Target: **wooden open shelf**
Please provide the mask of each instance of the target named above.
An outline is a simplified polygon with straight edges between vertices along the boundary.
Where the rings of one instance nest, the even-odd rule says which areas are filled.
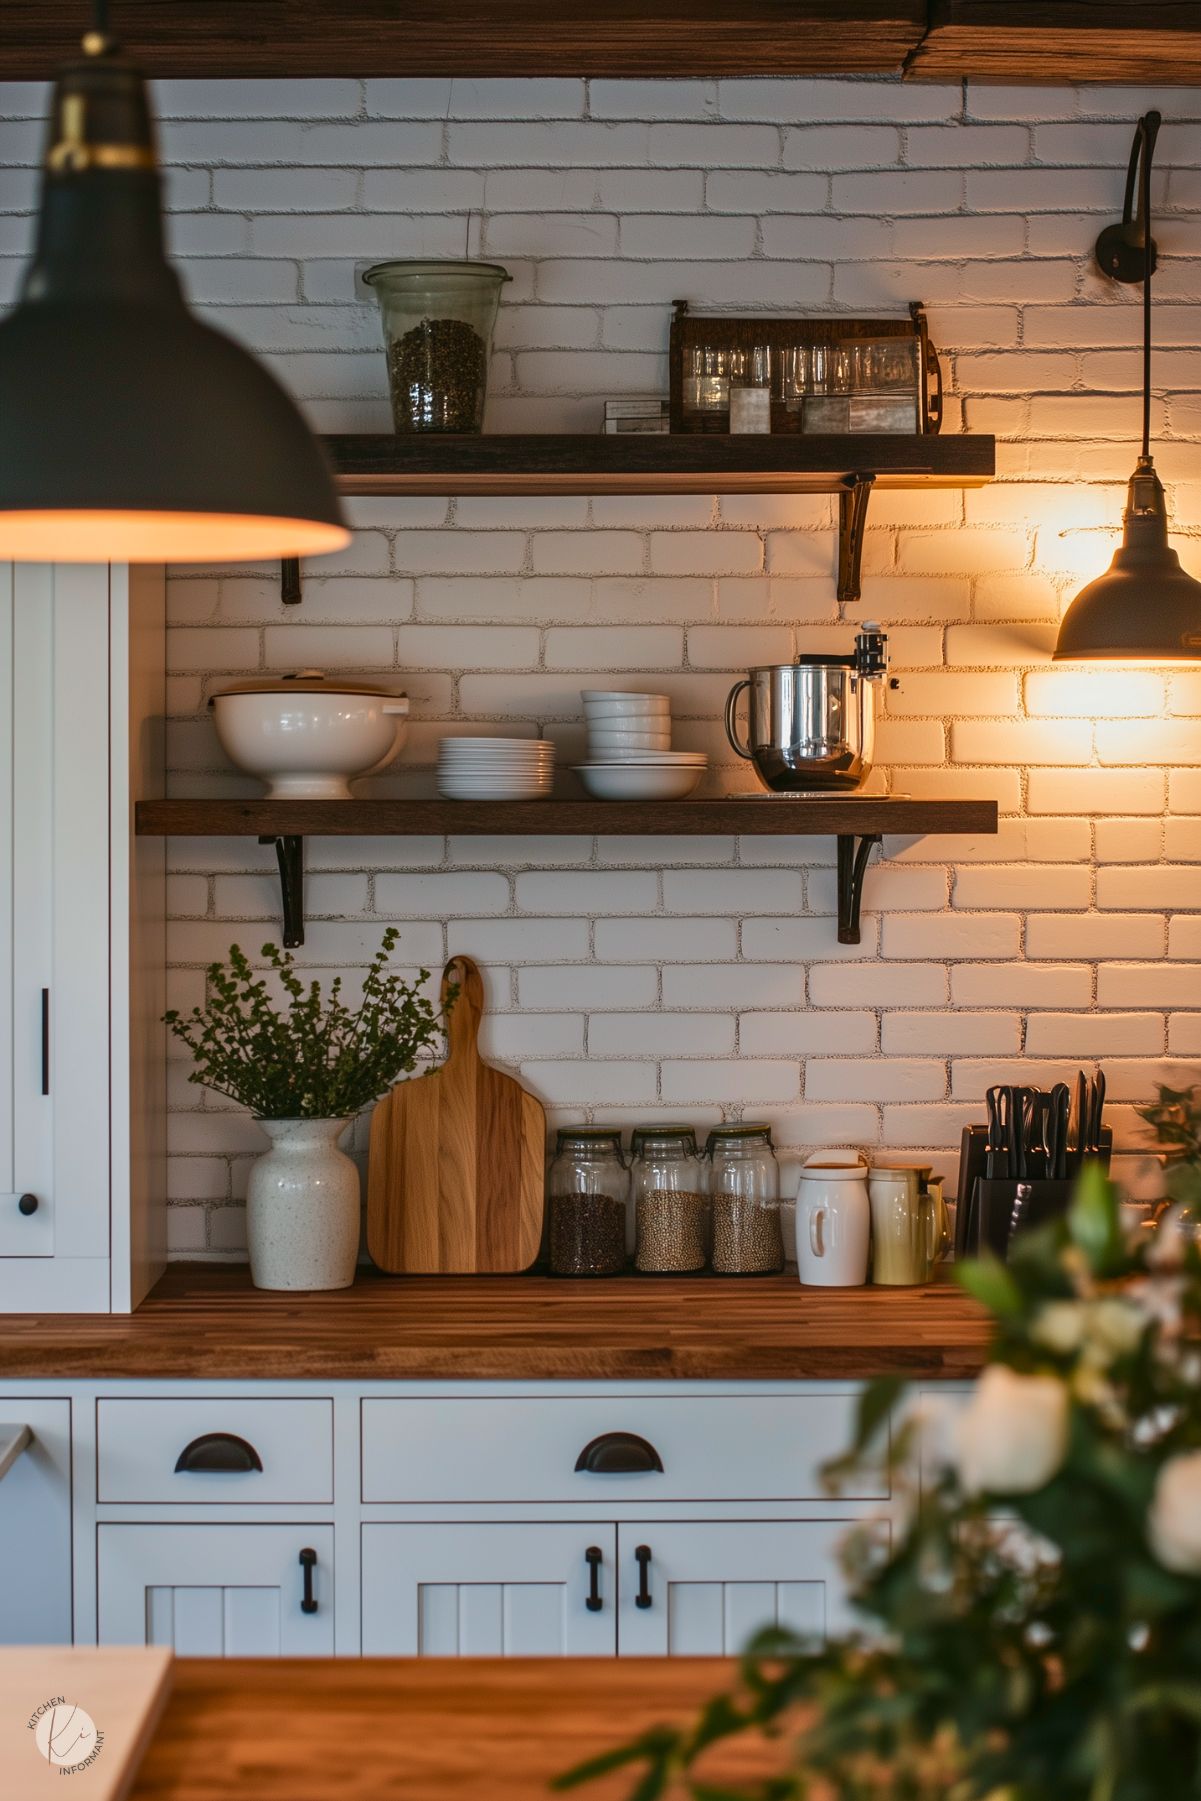
[[[262,799],[142,801],[137,806],[136,828],[139,835],[210,836],[339,836],[563,834],[753,834],[790,835],[991,833],[997,830],[997,804],[989,800],[952,800],[831,794],[774,798],[617,802],[588,799],[558,799],[474,802],[439,799],[268,800]]]
[[[839,942],[859,943],[863,883],[871,851],[885,833],[991,834],[997,831],[997,804],[991,801],[831,795],[666,802],[613,802],[561,799],[471,803],[448,800],[160,800],[138,802],[135,827],[139,835],[211,836],[252,835],[275,846],[279,866],[285,947],[304,943],[303,846],[305,836],[438,835],[688,834],[831,835],[837,840]]]
[[[908,0],[577,0],[568,8],[556,0],[404,0],[239,0],[123,0],[113,21],[131,57],[155,77],[420,76],[716,77],[901,73],[905,79],[1183,83],[1201,80],[1201,27],[1196,0]],[[84,0],[49,6],[45,0],[4,0],[4,68],[7,79],[48,79],[71,53],[91,13]]]
[[[539,495],[613,493],[650,494],[841,492],[871,475],[879,488],[980,485],[995,475],[995,438],[990,435],[855,435],[597,434],[330,435],[323,439],[342,492],[349,495]]]

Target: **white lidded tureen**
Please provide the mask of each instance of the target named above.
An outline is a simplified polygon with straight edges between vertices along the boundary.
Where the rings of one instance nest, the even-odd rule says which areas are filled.
[[[398,754],[407,734],[408,698],[373,685],[331,677],[319,670],[308,669],[279,677],[265,676],[236,683],[215,693],[210,699],[220,744],[234,765],[266,782],[268,799],[349,799],[349,780],[384,766]]]

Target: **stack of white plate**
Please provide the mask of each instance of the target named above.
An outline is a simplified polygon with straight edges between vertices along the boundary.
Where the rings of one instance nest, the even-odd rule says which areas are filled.
[[[451,737],[440,740],[437,779],[438,793],[446,798],[504,800],[549,797],[553,786],[554,746],[549,741],[483,737]]]
[[[582,694],[588,728],[588,755],[585,763],[575,768],[589,794],[601,799],[684,799],[697,786],[708,764],[705,754],[671,750],[670,699],[665,695],[586,690]]]

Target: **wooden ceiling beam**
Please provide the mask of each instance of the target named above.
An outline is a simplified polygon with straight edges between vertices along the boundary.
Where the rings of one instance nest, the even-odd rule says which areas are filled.
[[[129,54],[155,77],[409,76],[414,77],[562,76],[696,77],[898,72],[923,35],[927,0],[483,0],[246,0],[115,0],[112,25]],[[11,79],[50,77],[77,43],[91,13],[87,0],[1,0],[0,77]]]
[[[907,80],[941,82],[967,77],[985,82],[1037,84],[1087,83],[1201,84],[1201,0],[929,0],[929,28],[906,64]]]

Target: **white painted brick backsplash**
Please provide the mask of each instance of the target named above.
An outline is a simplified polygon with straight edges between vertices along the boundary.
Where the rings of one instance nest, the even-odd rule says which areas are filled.
[[[752,665],[845,646],[855,620],[877,616],[889,627],[896,688],[884,691],[874,792],[997,798],[1003,816],[997,837],[890,839],[868,869],[861,945],[836,944],[833,841],[788,837],[310,840],[305,971],[359,970],[395,919],[398,968],[431,967],[462,950],[487,966],[491,1051],[546,1099],[552,1121],[769,1116],[781,1147],[886,1145],[952,1169],[959,1134],[992,1079],[1052,1077],[1105,1056],[1119,1135],[1140,1142],[1134,1108],[1173,1059],[1201,1057],[1201,675],[1050,667],[1059,611],[1111,555],[1138,428],[1138,295],[1109,292],[1091,265],[1095,230],[1118,211],[1132,116],[1154,104],[1166,115],[1157,153],[1163,234],[1154,430],[1183,562],[1201,573],[1201,542],[1186,529],[1201,507],[1201,259],[1187,254],[1201,199],[1196,90],[932,86],[877,80],[410,80],[159,83],[172,240],[190,296],[209,319],[264,354],[321,429],[387,430],[386,369],[375,306],[356,285],[356,265],[388,256],[491,254],[510,267],[491,374],[490,429],[596,431],[603,396],[662,388],[670,302],[717,310],[897,312],[925,300],[948,380],[946,429],[998,432],[998,481],[978,490],[878,494],[870,509],[862,608],[834,602],[834,511],[828,496],[500,497],[354,500],[352,546],[309,566],[302,608],[283,608],[276,569],[174,571],[168,584],[172,792],[254,794],[219,754],[204,703],[221,678],[312,664],[383,679],[412,697],[409,750],[374,792],[431,794],[437,739],[448,733],[550,734],[565,761],[581,753],[580,687],[624,686],[671,695],[678,743],[715,757],[708,792],[754,787],[725,745],[718,718],[731,679]],[[272,853],[251,840],[171,841],[171,1002],[195,1004],[206,964],[240,937],[257,960],[278,900]],[[262,1137],[238,1112],[189,1085],[173,1062],[170,1254],[242,1257],[245,1175]],[[0,83],[0,295],[11,296],[29,238],[45,90]]]

